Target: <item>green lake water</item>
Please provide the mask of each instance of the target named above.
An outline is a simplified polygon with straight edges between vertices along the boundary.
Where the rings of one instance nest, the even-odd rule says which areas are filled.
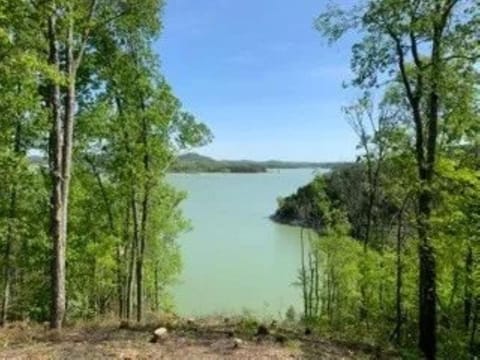
[[[221,314],[240,314],[246,310],[261,315],[277,316],[284,313],[291,304],[298,309],[301,304],[300,289],[294,285],[300,263],[300,250],[299,229],[273,223],[268,217],[275,211],[278,197],[291,194],[300,186],[307,184],[314,176],[314,170],[308,169],[275,171],[262,174],[170,174],[168,180],[180,190],[187,191],[188,197],[183,204],[184,215],[191,221],[192,230],[180,236],[179,241],[181,246],[184,266],[178,284],[174,286],[173,291],[177,313],[186,316],[195,316]]]

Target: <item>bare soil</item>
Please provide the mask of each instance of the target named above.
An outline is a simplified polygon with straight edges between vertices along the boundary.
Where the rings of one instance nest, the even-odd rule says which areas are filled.
[[[268,325],[268,335],[257,335],[255,325],[238,322],[234,323],[226,321],[203,321],[170,322],[154,326],[134,327],[102,324],[98,325],[67,327],[60,334],[50,330],[45,326],[25,324],[12,324],[0,330],[0,359],[124,359],[170,359],[174,360],[191,359],[344,359],[388,359],[393,357],[382,353],[377,349],[359,346],[341,344],[322,340],[312,335],[308,336],[289,330]],[[158,342],[153,342],[153,330],[161,325],[169,329],[166,338]]]

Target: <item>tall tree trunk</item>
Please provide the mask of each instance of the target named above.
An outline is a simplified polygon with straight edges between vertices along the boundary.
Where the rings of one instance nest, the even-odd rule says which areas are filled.
[[[150,152],[148,139],[149,133],[149,128],[145,113],[146,109],[145,102],[142,95],[141,97],[141,108],[143,113],[142,124],[142,137],[144,156],[143,155],[144,178],[144,184],[142,205],[141,212],[142,216],[141,221],[139,250],[137,260],[137,321],[141,323],[143,316],[143,292],[144,284],[143,278],[144,256],[148,233],[149,207],[151,186],[150,161]]]
[[[77,58],[75,58],[74,49],[76,43],[74,39],[74,31],[75,15],[72,2],[67,2],[66,7],[62,9],[66,22],[67,36],[63,47],[60,47],[57,34],[57,16],[58,8],[53,0],[51,14],[48,21],[49,62],[56,71],[65,75],[66,82],[63,115],[61,109],[61,89],[56,81],[51,86],[49,105],[51,112],[53,127],[50,144],[50,159],[52,178],[52,205],[51,234],[54,247],[52,277],[52,303],[51,328],[61,329],[65,314],[66,302],[65,282],[66,278],[66,250],[68,215],[68,206],[72,168],[73,134],[74,128],[76,97],[76,77],[89,37],[90,28],[88,26],[84,31]],[[86,22],[91,22],[97,0],[92,0]],[[60,49],[64,52],[65,64],[64,68],[60,69]]]
[[[147,184],[145,190],[144,197],[142,203],[142,212],[141,227],[139,241],[136,272],[137,278],[137,321],[141,323],[143,316],[143,271],[145,251],[146,242],[147,234],[147,227],[149,207],[149,189]]]
[[[419,257],[420,261],[420,312],[419,316],[420,332],[419,342],[420,348],[427,359],[435,359],[437,346],[436,328],[437,324],[436,311],[437,302],[436,295],[436,267],[435,254],[430,237],[430,222],[433,198],[432,189],[437,149],[438,125],[439,109],[438,80],[441,75],[441,45],[442,35],[446,19],[444,23],[436,24],[433,32],[431,74],[431,86],[428,98],[427,131],[425,162],[419,162],[419,176],[421,188],[418,200],[419,217],[418,228],[420,243]]]
[[[429,235],[429,222],[431,211],[431,204],[432,198],[429,190],[422,190],[418,201],[419,209],[419,217],[418,230],[420,242],[419,249],[420,272],[419,291],[419,303],[420,309],[419,316],[420,334],[419,345],[424,354],[427,359],[435,359],[436,353],[436,326],[437,322],[436,315],[436,263],[433,249]]]
[[[61,328],[65,312],[65,230],[64,223],[63,182],[63,146],[64,142],[63,125],[61,114],[61,102],[60,87],[58,83],[53,82],[50,86],[48,104],[51,112],[52,124],[52,129],[50,137],[50,168],[52,180],[51,207],[51,219],[50,230],[53,244],[52,279],[51,327],[57,329]],[[56,31],[56,15],[54,10],[48,20],[49,61],[55,70],[60,71],[60,62],[59,49]]]
[[[73,35],[73,13],[70,7],[68,34],[66,48],[67,86],[65,100],[65,117],[63,129],[64,133],[63,155],[62,158],[63,162],[62,166],[63,184],[62,192],[63,200],[63,222],[65,237],[67,237],[68,213],[68,207],[70,188],[70,184],[72,169],[73,132],[74,128],[76,91],[76,66],[73,51],[74,42]]]

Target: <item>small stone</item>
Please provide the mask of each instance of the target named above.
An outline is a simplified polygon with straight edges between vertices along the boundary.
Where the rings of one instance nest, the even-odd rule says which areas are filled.
[[[168,331],[166,328],[162,327],[157,329],[154,331],[154,334],[158,337],[165,337],[167,335]]]
[[[312,334],[312,332],[310,328],[306,328],[304,333],[308,336]]]
[[[154,331],[154,335],[151,341],[152,342],[157,343],[155,342],[159,342],[163,340],[167,337],[168,333],[167,329],[163,327],[159,328]]]
[[[189,325],[193,325],[195,323],[195,319],[193,318],[188,318],[187,320],[187,324]]]
[[[234,338],[233,343],[234,343],[233,348],[236,349],[240,347],[243,343],[243,340],[242,340],[238,338]]]

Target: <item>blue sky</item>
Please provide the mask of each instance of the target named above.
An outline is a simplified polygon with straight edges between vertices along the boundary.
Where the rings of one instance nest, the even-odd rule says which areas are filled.
[[[354,100],[354,91],[342,89],[342,82],[350,78],[349,62],[352,39],[346,39],[330,47],[313,26],[314,18],[327,6],[327,0],[169,0],[165,9],[163,36],[154,46],[162,61],[162,71],[187,110],[193,113],[210,127],[215,137],[213,143],[199,150],[200,153],[222,159],[247,159],[264,160],[268,159],[326,161],[349,160],[354,158],[357,139],[342,115],[341,108]]]

